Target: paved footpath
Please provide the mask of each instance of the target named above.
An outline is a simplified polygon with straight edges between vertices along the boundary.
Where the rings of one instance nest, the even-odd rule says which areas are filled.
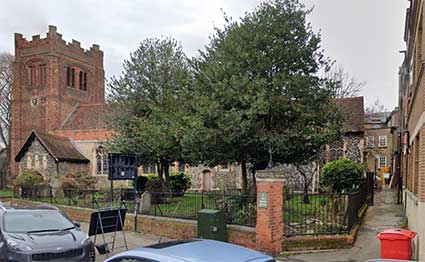
[[[376,236],[380,232],[386,229],[399,227],[403,217],[401,205],[396,205],[396,200],[395,193],[389,189],[385,189],[381,192],[376,192],[374,206],[369,207],[358,234],[357,240],[353,248],[335,251],[325,252],[320,252],[295,255],[284,258],[279,258],[280,261],[291,262],[305,262],[309,261],[324,262],[341,262],[364,261],[380,258],[380,243]]]
[[[168,238],[162,238],[159,236],[138,233],[132,232],[126,232],[125,234],[129,250],[135,248],[153,244],[160,242],[172,240]],[[123,246],[124,242],[123,241],[122,233],[118,231],[116,238],[117,242],[116,247]],[[107,257],[103,255],[99,255],[96,251],[96,262],[103,262]],[[81,223],[81,227],[83,231],[88,232],[89,225],[85,223]],[[123,252],[126,249],[121,248],[117,249],[110,255]],[[97,244],[103,243],[101,235],[97,235]],[[111,242],[111,234],[107,234],[107,238],[106,241]]]

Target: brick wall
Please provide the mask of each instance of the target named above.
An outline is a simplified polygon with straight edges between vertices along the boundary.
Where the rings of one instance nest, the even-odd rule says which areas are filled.
[[[197,237],[197,221],[159,217],[144,215],[139,215],[137,218],[137,226],[138,232],[143,233],[156,235],[174,239],[192,239]],[[241,226],[228,225],[228,242],[255,249],[256,245],[255,240],[255,229]],[[70,218],[75,221],[89,223],[91,214],[96,211],[92,209],[73,207],[58,205],[59,209],[63,212]],[[19,205],[34,206],[41,203],[16,199],[6,199],[4,201]],[[129,231],[134,231],[134,214],[127,214],[125,224],[125,228]]]
[[[418,176],[418,181],[417,179],[418,185],[418,197],[420,201],[425,202],[425,127],[422,127],[419,136],[420,136],[419,141],[419,153]]]
[[[280,171],[274,171],[269,170],[265,171],[257,171],[257,209],[256,232],[256,246],[258,250],[275,255],[280,253],[282,249],[282,244],[284,231],[283,218],[283,211],[284,179],[284,174]],[[264,196],[267,196],[262,200],[260,199]],[[261,203],[265,204],[262,207]]]

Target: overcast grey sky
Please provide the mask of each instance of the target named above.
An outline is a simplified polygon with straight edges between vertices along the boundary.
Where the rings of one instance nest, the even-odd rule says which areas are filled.
[[[208,36],[212,34],[215,26],[221,27],[223,22],[221,9],[234,18],[240,17],[247,11],[253,10],[260,0],[109,0],[98,1],[90,0],[59,1],[55,0],[35,1],[31,0],[2,0],[0,12],[0,51],[14,52],[13,33],[18,32],[29,38],[35,34],[45,35],[49,24],[55,25],[66,40],[77,39],[86,48],[97,42],[105,53],[105,70],[108,77],[119,74],[123,59],[128,58],[129,54],[137,48],[140,41],[148,37],[172,36],[182,43],[184,49],[189,57],[196,55],[198,50],[208,43]],[[302,0],[308,7],[315,6],[314,10],[309,19],[316,30],[321,29],[324,49],[327,55],[360,81],[368,82],[363,92],[367,105],[378,99],[390,110],[397,104],[398,69],[403,57],[397,52],[404,49],[403,36],[405,10],[408,0]]]

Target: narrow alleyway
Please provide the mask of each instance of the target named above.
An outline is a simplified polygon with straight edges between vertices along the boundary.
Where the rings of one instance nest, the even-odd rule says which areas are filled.
[[[334,251],[303,254],[295,255],[284,258],[279,258],[280,261],[295,262],[313,261],[322,262],[339,262],[366,261],[370,259],[375,259],[380,257],[380,242],[375,236],[380,232],[386,229],[399,227],[402,219],[402,206],[396,204],[396,194],[390,189],[385,189],[381,192],[375,193],[375,199],[374,206],[369,207],[358,234],[357,240],[353,248],[349,249]]]

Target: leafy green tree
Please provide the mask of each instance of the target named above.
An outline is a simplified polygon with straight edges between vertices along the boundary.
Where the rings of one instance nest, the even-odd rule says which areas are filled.
[[[124,62],[124,70],[121,76],[112,79],[109,84],[110,92],[109,98],[110,102],[110,111],[107,122],[110,128],[114,130],[115,134],[110,144],[110,150],[118,152],[130,152],[136,154],[141,163],[156,163],[161,180],[168,183],[170,164],[181,158],[180,138],[181,132],[179,127],[182,120],[183,109],[181,105],[182,96],[190,83],[192,77],[189,64],[181,47],[175,40],[168,38],[164,39],[147,39],[142,42],[137,50],[131,54],[130,59]]]
[[[346,159],[337,160],[327,163],[321,170],[321,186],[330,188],[335,193],[347,192],[351,190],[355,187],[359,185],[362,179],[362,176],[364,172],[364,166],[360,163],[356,163],[350,160]]]
[[[297,0],[273,0],[261,4],[252,12],[247,14],[238,21],[233,21],[227,17],[224,29],[217,29],[205,51],[194,62],[196,81],[193,92],[193,97],[187,111],[192,113],[188,119],[182,142],[184,153],[194,162],[206,163],[210,165],[233,163],[239,163],[242,169],[243,189],[247,191],[247,167],[251,166],[254,171],[274,162],[305,164],[317,159],[321,146],[338,138],[340,128],[340,117],[336,108],[330,101],[332,93],[325,85],[325,81],[318,76],[321,70],[328,71],[330,62],[325,58],[320,45],[321,39],[319,34],[315,33],[305,18],[310,12]]]

